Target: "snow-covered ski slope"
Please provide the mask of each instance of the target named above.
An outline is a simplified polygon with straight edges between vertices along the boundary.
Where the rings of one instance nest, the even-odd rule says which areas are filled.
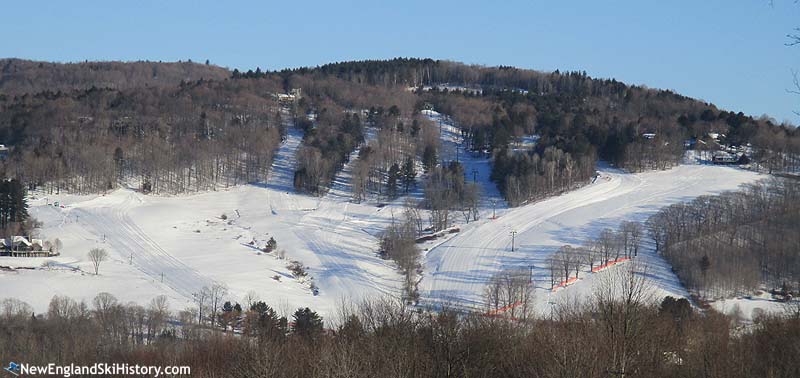
[[[357,204],[349,201],[350,164],[346,165],[335,181],[331,192],[320,198],[295,193],[292,186],[297,153],[303,134],[290,126],[287,137],[278,150],[268,182],[205,193],[171,197],[146,196],[124,189],[93,196],[54,195],[31,200],[31,214],[45,223],[40,236],[64,241],[63,255],[53,258],[0,258],[0,266],[31,267],[38,269],[0,270],[1,297],[16,297],[32,304],[37,311],[46,311],[50,298],[57,294],[90,301],[98,292],[110,292],[122,300],[145,304],[155,295],[168,295],[175,310],[191,305],[191,294],[211,283],[223,283],[230,288],[230,299],[241,301],[250,290],[281,311],[288,313],[300,306],[309,306],[331,317],[342,302],[400,295],[402,281],[394,263],[377,258],[378,237],[383,229],[402,216],[402,198],[379,208],[373,200]],[[461,226],[461,232],[427,245],[420,291],[424,305],[447,303],[480,308],[485,281],[495,272],[510,267],[533,267],[533,278],[538,282],[537,307],[542,308],[562,297],[587,295],[598,275],[591,275],[551,295],[545,288],[548,274],[544,261],[562,244],[578,244],[607,227],[615,227],[622,220],[642,220],[664,205],[730,189],[762,177],[750,172],[728,167],[688,164],[667,171],[629,174],[601,167],[601,176],[594,184],[544,201],[513,209],[506,208],[494,184],[489,181],[489,158],[459,151],[459,158],[470,182],[474,175],[484,192],[482,220]],[[640,259],[650,266],[649,275],[661,290],[678,295],[684,292],[664,261],[646,250]],[[462,142],[459,131],[435,112],[427,112],[434,121],[442,120],[442,153],[453,155]],[[99,277],[89,273],[92,266],[85,255],[94,246],[107,249],[112,258],[101,266]],[[319,293],[315,296],[307,280],[294,279],[286,266],[292,260],[303,262]],[[269,238],[274,236],[286,259],[259,251]],[[518,250],[511,253],[509,232],[515,230]],[[498,219],[491,221],[491,198],[498,203]],[[38,268],[46,261],[52,261],[50,270]],[[47,205],[59,200],[65,208]]]
[[[272,214],[277,216],[277,209],[286,206],[296,209],[294,199],[288,194],[294,191],[294,174],[297,163],[297,152],[302,143],[303,134],[302,131],[290,125],[287,129],[287,134],[285,139],[281,144],[274,158],[272,166],[264,186],[270,190],[268,201]]]
[[[365,129],[365,141],[354,150],[350,154],[347,162],[342,169],[338,172],[334,178],[330,189],[326,194],[327,197],[339,201],[350,201],[352,198],[352,185],[354,164],[357,160],[360,153],[361,149],[377,138],[377,129],[369,127]]]
[[[522,207],[500,210],[496,220],[486,218],[463,227],[459,234],[429,251],[425,259],[425,274],[420,286],[421,295],[429,304],[480,308],[483,303],[483,295],[486,281],[496,272],[511,268],[532,269],[533,279],[537,282],[536,307],[545,312],[549,301],[589,295],[594,280],[603,273],[587,274],[577,283],[551,294],[546,260],[562,245],[580,246],[587,238],[595,237],[606,227],[615,229],[622,220],[642,221],[663,206],[705,195],[735,189],[741,184],[754,181],[761,176],[752,172],[729,167],[690,164],[663,171],[631,174],[608,168],[601,168],[598,181],[575,191]],[[637,259],[646,265],[649,278],[660,292],[680,296],[687,294],[665,262],[650,250],[644,250]],[[515,251],[511,252],[511,231],[516,231]]]
[[[333,313],[341,301],[354,301],[369,297],[399,295],[401,281],[393,263],[379,258],[375,252],[378,244],[377,235],[391,223],[394,210],[366,204],[354,204],[336,197],[318,198],[295,193],[291,185],[296,153],[303,134],[290,128],[287,138],[279,148],[268,183],[242,186],[222,191],[172,197],[146,196],[124,189],[97,196],[51,196],[31,201],[31,214],[44,222],[43,236],[50,239],[59,238],[65,243],[62,255],[54,258],[0,258],[0,266],[39,267],[46,261],[55,261],[55,269],[0,271],[0,283],[5,289],[0,297],[16,297],[31,303],[37,311],[45,311],[51,296],[58,294],[89,301],[99,292],[110,292],[124,301],[147,303],[156,295],[167,295],[177,309],[191,305],[192,294],[213,283],[223,283],[230,288],[230,300],[242,300],[249,291],[254,291],[263,300],[286,312],[293,311],[295,306],[309,306],[325,314]],[[94,246],[110,251],[111,260],[101,265],[100,276],[94,276],[86,254]],[[287,268],[289,261],[299,261],[307,267],[308,279],[295,279]],[[260,251],[272,236],[286,256],[282,260],[277,252],[267,254]],[[318,290],[317,296],[310,287],[311,279]],[[60,201],[64,208],[46,204]]]

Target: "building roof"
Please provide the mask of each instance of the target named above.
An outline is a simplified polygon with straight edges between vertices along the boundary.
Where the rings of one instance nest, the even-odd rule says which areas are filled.
[[[32,244],[28,239],[23,236],[13,236],[12,239],[12,244],[16,245],[23,244],[30,247]]]

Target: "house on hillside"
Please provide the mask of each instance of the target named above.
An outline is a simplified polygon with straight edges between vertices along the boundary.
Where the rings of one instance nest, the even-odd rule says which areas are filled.
[[[274,95],[277,100],[282,103],[292,103],[301,99],[302,97],[302,93],[301,88],[294,88],[289,91],[290,92],[285,94],[283,93],[279,93]]]
[[[0,160],[6,160],[10,152],[10,148],[4,145],[5,144],[0,144]]]
[[[715,164],[734,164],[738,162],[739,158],[735,154],[724,151],[715,151],[712,157],[712,162]]]
[[[22,236],[13,236],[9,238],[0,239],[0,256],[25,257],[47,257],[55,255],[45,246],[44,240],[28,238]]]

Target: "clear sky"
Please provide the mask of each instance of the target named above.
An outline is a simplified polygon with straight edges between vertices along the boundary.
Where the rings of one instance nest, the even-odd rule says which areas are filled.
[[[521,1],[327,1],[136,1],[69,1],[1,0],[0,5],[0,56],[62,62],[90,60],[204,60],[233,69],[273,69],[316,65],[334,61],[402,57],[427,57],[488,65],[506,65],[543,70],[584,70],[594,77],[612,77],[630,83],[668,89],[755,116],[765,115],[799,124],[800,96],[786,92],[792,87],[792,69],[800,71],[800,47],[786,47],[786,35],[800,25],[800,5],[788,0],[744,0]]]

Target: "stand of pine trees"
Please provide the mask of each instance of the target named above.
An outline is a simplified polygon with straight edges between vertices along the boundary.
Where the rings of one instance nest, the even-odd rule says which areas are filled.
[[[23,231],[22,226],[28,219],[28,206],[25,198],[26,194],[26,189],[19,180],[12,179],[10,180],[4,180],[0,181],[0,228],[6,236],[10,236],[17,235],[17,233]]]

